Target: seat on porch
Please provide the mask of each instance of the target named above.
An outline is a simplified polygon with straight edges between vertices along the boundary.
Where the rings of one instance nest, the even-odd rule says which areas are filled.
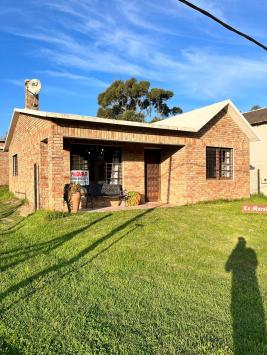
[[[89,200],[91,203],[92,208],[94,208],[94,198],[100,198],[98,197],[105,198],[118,198],[119,200],[119,206],[123,200],[126,204],[127,195],[126,191],[123,191],[122,186],[123,185],[117,184],[107,184],[109,183],[95,184],[93,183],[88,186],[87,191],[87,209],[88,207]]]

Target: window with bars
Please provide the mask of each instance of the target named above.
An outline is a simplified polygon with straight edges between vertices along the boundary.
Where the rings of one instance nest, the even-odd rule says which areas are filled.
[[[18,158],[16,153],[14,156],[13,154],[12,161],[12,170],[13,176],[17,176],[18,174]]]
[[[89,172],[90,184],[93,183],[99,184],[106,183],[115,185],[122,184],[122,174],[121,153],[121,149],[117,147],[109,146],[85,145],[77,145],[73,144],[75,145],[71,145],[70,164],[70,170],[88,170]]]
[[[229,148],[222,148],[206,147],[206,175],[207,179],[233,179],[233,150]]]

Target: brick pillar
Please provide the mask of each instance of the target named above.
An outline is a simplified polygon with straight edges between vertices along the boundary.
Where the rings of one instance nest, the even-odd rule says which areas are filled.
[[[123,153],[122,157],[123,163],[123,177],[124,189],[127,189],[129,191],[136,191],[140,193],[144,200],[145,186],[145,182],[144,159],[144,147],[141,145],[128,145],[123,148]]]
[[[65,170],[65,163],[63,145],[63,136],[61,132],[61,128],[55,124],[53,124],[52,129],[52,136],[48,140],[48,192],[49,208],[53,210],[57,210],[61,211],[64,210],[63,193],[64,189],[64,185],[69,182],[66,176]]]
[[[45,141],[40,143],[40,195],[40,207],[41,209],[45,209],[49,208],[49,186],[48,177],[49,179],[48,170],[48,143],[49,142]]]
[[[187,179],[187,162],[186,147],[174,147],[172,148],[162,148],[161,161],[161,201],[167,203],[177,203],[181,204],[186,203]]]

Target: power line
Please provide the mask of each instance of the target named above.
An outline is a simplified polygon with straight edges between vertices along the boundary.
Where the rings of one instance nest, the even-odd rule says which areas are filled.
[[[261,43],[252,37],[236,29],[224,22],[207,11],[193,4],[186,0],[177,0],[179,1],[190,7],[206,16],[210,18],[224,27],[229,30],[241,36],[260,47],[265,50],[267,51],[267,46]]]

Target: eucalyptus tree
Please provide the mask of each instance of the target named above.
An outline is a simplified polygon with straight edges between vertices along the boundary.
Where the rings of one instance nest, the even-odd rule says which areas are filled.
[[[177,107],[169,107],[167,101],[173,97],[173,92],[169,90],[165,90],[160,88],[154,88],[150,89],[151,85],[149,81],[139,81],[135,78],[130,79],[125,81],[119,80],[114,81],[105,91],[99,94],[98,99],[99,108],[96,116],[100,117],[123,120],[139,121],[139,122],[159,120],[182,112],[181,108]]]

